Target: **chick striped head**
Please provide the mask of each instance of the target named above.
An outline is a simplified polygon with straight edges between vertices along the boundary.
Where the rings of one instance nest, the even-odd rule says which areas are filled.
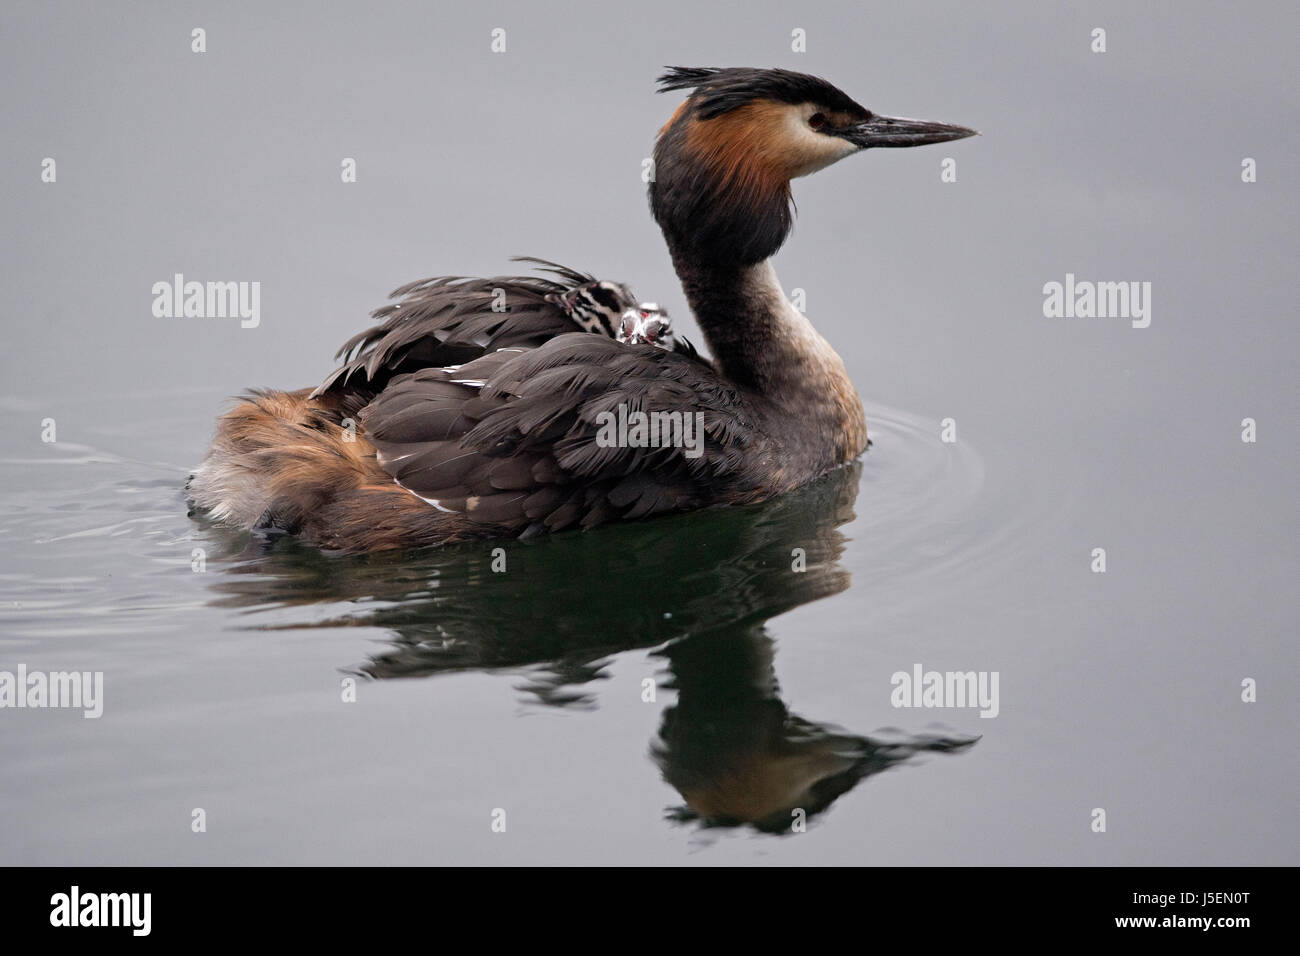
[[[599,280],[575,286],[564,292],[550,295],[546,298],[560,308],[581,329],[606,336],[627,344],[648,342],[666,349],[673,348],[671,324],[666,312],[654,303],[640,303],[626,285],[606,280]]]

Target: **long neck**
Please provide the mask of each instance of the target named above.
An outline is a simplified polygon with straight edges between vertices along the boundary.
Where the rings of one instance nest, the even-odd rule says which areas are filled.
[[[787,300],[769,259],[750,265],[698,256],[670,240],[670,251],[684,291],[721,372],[729,380],[754,393],[786,420],[799,435],[801,444],[816,452],[827,466],[852,459],[866,448],[866,426],[861,401],[841,359],[803,314]]]
[[[769,260],[784,242],[791,228],[789,173],[748,145],[760,138],[739,108],[720,120],[696,121],[689,100],[662,131],[655,147],[655,175],[648,189],[652,214],[662,230],[685,293],[724,377],[753,394],[780,446],[801,458],[802,470],[814,473],[857,456],[866,446],[865,420],[860,400],[841,359],[785,297]]]

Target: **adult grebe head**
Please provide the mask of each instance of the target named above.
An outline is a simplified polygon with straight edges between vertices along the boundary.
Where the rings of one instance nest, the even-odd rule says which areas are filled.
[[[974,129],[942,123],[877,115],[822,78],[781,69],[675,67],[659,77],[659,91],[692,90],[661,131],[655,149],[655,174],[649,188],[652,212],[672,247],[697,259],[751,266],[773,255],[784,241],[792,225],[790,181],[824,168],[848,156],[872,148],[897,148],[939,143],[975,135]]]

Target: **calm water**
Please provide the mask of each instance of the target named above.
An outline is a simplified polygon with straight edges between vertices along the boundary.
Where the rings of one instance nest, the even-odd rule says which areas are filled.
[[[1171,611],[1159,596],[1129,606],[1077,556],[1051,557],[1077,515],[1067,495],[1041,488],[967,443],[942,444],[931,423],[873,404],[874,446],[861,463],[767,506],[696,514],[506,546],[506,572],[494,573],[489,545],[363,558],[328,556],[283,541],[266,554],[242,536],[186,515],[181,489],[186,471],[167,459],[210,397],[193,392],[123,394],[95,403],[94,414],[113,423],[3,461],[4,659],[37,670],[103,670],[104,717],[90,721],[71,711],[5,712],[2,859],[17,863],[633,861],[995,861],[1285,859],[1290,852],[1269,833],[1290,832],[1261,784],[1244,795],[1230,782],[1288,762],[1232,693],[1231,681],[1209,665],[1204,629],[1153,641],[1152,621]],[[890,675],[917,662],[940,669],[991,669],[1001,673],[1000,715],[890,708]],[[1171,786],[1208,841],[1193,851],[1163,820],[1169,806],[1157,794]],[[1086,828],[1092,806],[1123,807],[1125,836],[1119,852]],[[792,805],[811,813],[808,833],[771,837],[765,830],[788,828]],[[192,808],[207,811],[208,833],[190,833]],[[341,682],[356,677],[356,702],[342,702]],[[489,829],[494,809],[506,810],[506,834]],[[792,548],[806,553],[806,572],[792,572]],[[206,552],[206,570],[194,571],[193,549]],[[1246,802],[1259,811],[1247,819],[1232,810]]]
[[[5,342],[0,361],[0,669],[103,671],[104,716],[61,710],[0,710],[0,863],[1298,863],[1297,446],[1295,276],[1300,138],[1293,74],[1294,5],[1225,18],[1218,7],[1179,3],[1177,29],[1166,7],[1103,3],[1073,14],[1035,3],[817,7],[757,4],[749,15],[671,0],[631,12],[594,4],[571,16],[504,3],[511,52],[493,58],[478,14],[404,3],[285,12],[7,3],[0,38],[3,119],[0,260]],[[227,397],[244,387],[311,385],[392,286],[430,274],[495,274],[512,254],[544,255],[629,282],[695,333],[645,203],[640,161],[673,104],[650,89],[665,62],[777,64],[827,75],[874,110],[970,124],[984,135],[943,149],[877,151],[796,184],[800,221],[776,268],[844,358],[866,401],[874,445],[861,462],[781,501],[505,545],[505,573],[493,571],[492,545],[341,559],[281,541],[269,552],[187,513],[182,488]],[[262,282],[262,324],[153,318],[150,286],[174,275]],[[1153,322],[1044,317],[1041,288],[1070,272],[1089,280],[1152,282]],[[999,714],[891,706],[892,674],[924,669],[999,673]],[[210,52],[191,54],[188,31],[202,20]],[[1087,37],[1102,22],[1112,52],[1092,55]],[[785,835],[791,806],[808,812],[807,832]],[[359,182],[340,185],[340,157],[357,157]],[[807,29],[808,54],[789,52],[791,26]],[[1258,159],[1258,183],[1240,182],[1242,156]],[[39,182],[44,156],[58,158],[58,183]],[[938,179],[945,155],[960,163],[956,184]],[[1259,423],[1256,444],[1239,440],[1244,417]],[[1244,678],[1258,681],[1258,702],[1240,700]],[[1107,832],[1091,832],[1093,808],[1107,810]],[[939,440],[943,419],[956,419],[956,443]]]

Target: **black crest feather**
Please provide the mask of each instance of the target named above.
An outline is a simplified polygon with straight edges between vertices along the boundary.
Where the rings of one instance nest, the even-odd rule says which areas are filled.
[[[832,84],[818,77],[783,69],[675,67],[669,67],[657,80],[659,92],[691,89],[696,115],[710,120],[755,100],[764,99],[787,103],[812,102],[829,109],[865,119],[872,114]]]

